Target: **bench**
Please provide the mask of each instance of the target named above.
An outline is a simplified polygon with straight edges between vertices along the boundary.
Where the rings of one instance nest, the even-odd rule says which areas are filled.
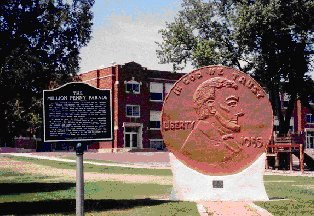
[[[275,168],[278,169],[279,167],[279,154],[284,153],[288,153],[289,157],[289,163],[290,171],[294,170],[293,169],[292,158],[292,154],[297,153],[299,153],[300,169],[303,174],[304,170],[304,151],[302,141],[297,137],[287,136],[289,137],[276,137],[267,145],[266,150],[266,169],[268,169],[269,168],[268,157],[275,157]]]

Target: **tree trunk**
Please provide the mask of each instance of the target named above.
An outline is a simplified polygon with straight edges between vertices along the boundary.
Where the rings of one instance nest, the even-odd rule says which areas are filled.
[[[284,120],[282,125],[279,125],[280,130],[279,134],[282,136],[287,136],[288,133],[290,128],[290,120],[292,116],[294,108],[294,107],[296,100],[296,95],[294,94],[295,95],[291,95],[288,105],[288,107],[285,113]]]
[[[279,123],[279,136],[283,136],[283,132],[282,127],[284,124],[284,116],[283,116],[281,103],[280,94],[279,90],[276,90],[274,95],[275,99],[274,97],[275,109],[276,107],[275,113],[278,119]]]
[[[4,147],[5,145],[5,136],[6,126],[4,116],[4,107],[0,105],[0,147]]]

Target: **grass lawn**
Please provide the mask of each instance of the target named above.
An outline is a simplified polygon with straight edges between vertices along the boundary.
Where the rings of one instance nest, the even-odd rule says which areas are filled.
[[[108,166],[96,165],[88,164],[84,164],[84,172],[97,172],[101,173],[118,174],[133,174],[146,175],[167,176],[171,176],[172,174],[171,170],[169,169],[152,169],[136,168],[120,167]],[[50,166],[50,167],[62,169],[71,169],[75,170],[76,168],[76,163],[72,163],[66,162],[56,161],[41,159],[19,156],[4,155],[1,157],[5,157],[18,161],[24,161],[34,163],[40,165]]]
[[[95,182],[85,182],[85,211],[86,215],[107,215],[111,216],[124,215],[146,215],[150,216],[165,215],[184,215],[189,216],[198,215],[195,202],[178,202],[160,199],[169,196],[171,189],[171,185],[144,184],[128,183],[116,181],[97,181]],[[34,175],[29,174],[21,175],[9,169],[4,169],[0,167],[0,215],[12,215],[17,214],[38,215],[49,215],[53,214],[60,215],[75,215],[75,182],[63,182],[52,177],[48,177],[43,175]],[[52,163],[56,161],[48,161],[25,158],[29,162],[46,165]],[[56,168],[71,168],[71,163],[63,163],[56,166],[50,166]],[[141,172],[138,174],[146,174],[151,172],[143,169],[134,169]],[[14,160],[18,158],[20,157],[13,157]],[[123,169],[118,172],[122,173]]]
[[[144,184],[128,183],[116,181],[85,182],[85,212],[89,215],[107,215],[111,216],[122,215],[186,215],[192,216],[198,214],[195,203],[191,202],[176,202],[160,199],[168,196],[171,190],[171,185]],[[4,169],[0,167],[0,215],[5,214],[26,214],[30,215],[39,214],[43,215],[52,214],[62,215],[75,213],[75,182],[66,182],[38,174],[36,175],[21,175],[9,169]],[[254,202],[258,205],[266,209],[274,215],[314,215],[314,177],[267,176],[264,177],[266,190],[268,195],[271,200],[266,202]],[[85,171],[109,173],[139,174],[150,175],[171,175],[171,170],[156,170],[98,166],[85,164]],[[53,168],[71,169],[75,169],[75,163],[70,163],[51,161],[29,158],[5,156],[15,160],[26,161],[37,164],[49,166]]]
[[[274,215],[299,215],[306,216],[304,215],[313,216],[314,214],[314,177],[301,177],[279,176],[264,176],[266,191],[271,201],[265,202],[254,202],[258,205],[267,210]],[[286,200],[278,200],[280,199],[288,199]]]

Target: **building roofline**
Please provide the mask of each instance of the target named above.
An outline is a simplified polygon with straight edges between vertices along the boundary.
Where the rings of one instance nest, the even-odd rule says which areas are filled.
[[[137,65],[143,69],[145,71],[153,72],[158,73],[166,73],[177,74],[181,74],[183,75],[187,73],[180,73],[169,71],[163,70],[149,69],[146,67],[144,67],[140,64],[134,61],[129,61],[131,62],[127,62],[123,64],[116,64],[106,67],[105,67],[94,69],[77,74],[80,75],[78,76],[85,74],[95,71],[100,70],[111,68],[117,67],[117,66],[122,68],[128,65],[132,64]]]

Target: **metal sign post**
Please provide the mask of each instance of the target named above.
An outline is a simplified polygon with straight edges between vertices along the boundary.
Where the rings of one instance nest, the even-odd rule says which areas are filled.
[[[83,147],[81,143],[78,143],[76,146],[76,215],[79,216],[83,216],[84,214],[84,184],[83,165],[83,157],[84,151]]]

